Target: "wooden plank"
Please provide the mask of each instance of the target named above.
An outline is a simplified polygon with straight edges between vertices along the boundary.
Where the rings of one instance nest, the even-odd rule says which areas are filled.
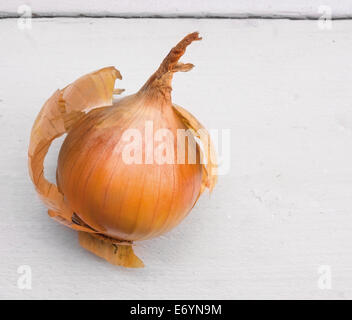
[[[195,0],[191,1],[187,0],[170,1],[162,0],[145,0],[141,1],[133,0],[99,0],[89,1],[81,0],[77,1],[65,0],[58,1],[54,0],[33,0],[28,4],[34,15],[55,16],[59,15],[70,16],[86,15],[91,16],[169,16],[191,16],[204,17],[208,16],[225,17],[288,17],[297,19],[312,18],[319,18],[328,11],[336,18],[347,17],[352,17],[352,4],[350,0],[327,0],[323,2],[320,0],[301,0],[289,1],[275,0],[257,1],[239,0],[235,1],[231,0],[218,1],[208,0]],[[17,10],[24,4],[22,0],[2,0],[0,7],[0,11],[3,16],[12,16],[25,13]]]
[[[0,298],[111,298],[115,299],[160,298],[180,299],[185,298],[352,298],[352,242],[351,236],[352,214],[352,150],[351,146],[352,128],[352,59],[352,21],[333,21],[331,29],[320,29],[316,21],[264,20],[131,19],[34,19],[31,29],[19,30],[16,19],[0,20],[1,55],[0,64],[0,192],[1,196],[0,217]],[[111,265],[80,248],[76,233],[48,218],[44,205],[37,199],[28,175],[26,154],[31,126],[42,105],[51,94],[85,73],[106,66],[115,65],[124,77],[117,85],[126,89],[125,95],[135,92],[158,66],[161,60],[171,47],[186,34],[199,30],[203,40],[190,46],[182,60],[196,65],[193,71],[175,75],[173,91],[174,102],[188,109],[209,129],[230,129],[230,170],[221,177],[211,197],[204,195],[191,213],[180,226],[164,236],[138,244],[135,250],[147,266],[142,270],[125,270]],[[28,264],[32,269],[32,290],[22,290],[17,287],[17,267]],[[326,265],[331,268],[332,290],[319,290],[319,280]],[[57,142],[47,160],[47,175],[54,180],[57,153],[59,146]]]

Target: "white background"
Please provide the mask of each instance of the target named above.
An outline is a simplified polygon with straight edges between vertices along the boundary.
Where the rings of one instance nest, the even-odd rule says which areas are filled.
[[[331,30],[320,29],[315,21],[264,20],[130,19],[55,18],[32,20],[32,29],[19,30],[16,19],[0,20],[0,205],[0,298],[9,298],[186,299],[307,298],[352,298],[352,152],[351,148],[352,128],[352,20],[333,21]],[[156,68],[170,48],[186,34],[197,29],[204,40],[191,45],[183,59],[196,65],[195,70],[175,75],[173,96],[174,102],[190,110],[210,129],[231,129],[231,170],[221,178],[210,199],[206,193],[182,224],[164,236],[137,244],[136,253],[145,261],[146,269],[133,270],[112,266],[81,248],[78,243],[76,232],[63,227],[48,217],[44,206],[37,197],[27,173],[27,151],[31,126],[43,103],[57,88],[61,88],[81,75],[104,66],[115,65],[125,78],[117,84],[126,90],[126,94],[135,92]],[[32,290],[22,290],[17,287],[17,268],[28,264],[32,270]],[[326,265],[332,269],[332,288],[324,291],[318,287],[320,267]],[[53,180],[59,143],[55,143],[46,162],[48,175]]]

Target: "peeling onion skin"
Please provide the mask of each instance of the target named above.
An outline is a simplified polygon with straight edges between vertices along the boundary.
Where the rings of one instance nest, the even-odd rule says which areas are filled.
[[[144,266],[143,262],[134,254],[132,246],[133,241],[143,240],[161,235],[179,224],[190,211],[206,188],[211,192],[217,182],[217,167],[215,151],[208,132],[196,118],[186,110],[172,103],[171,98],[171,81],[175,72],[192,70],[193,65],[189,63],[185,64],[178,62],[189,44],[200,39],[198,33],[194,32],[188,35],[173,48],[163,61],[160,66],[136,94],[130,95],[118,101],[113,101],[113,94],[120,94],[124,89],[114,89],[116,79],[122,79],[120,72],[113,67],[107,67],[85,75],[62,89],[58,89],[44,104],[34,123],[31,134],[28,152],[29,173],[38,195],[47,207],[49,216],[64,225],[77,231],[81,246],[113,264],[131,268],[139,268]],[[196,138],[201,141],[203,148],[202,153],[197,142],[194,147],[197,160],[195,164],[159,164],[155,162],[139,164],[128,164],[123,161],[122,152],[129,141],[121,140],[124,130],[131,128],[136,129],[142,134],[142,145],[144,151],[146,140],[144,134],[146,121],[152,121],[154,133],[160,128],[170,130],[176,138],[178,129],[194,130],[188,138],[194,142]],[[60,150],[56,175],[57,185],[48,181],[44,174],[44,160],[52,141],[67,132],[68,133]],[[176,139],[171,146],[177,156]],[[186,145],[185,158],[188,159],[188,149]],[[205,164],[199,160],[205,159]]]

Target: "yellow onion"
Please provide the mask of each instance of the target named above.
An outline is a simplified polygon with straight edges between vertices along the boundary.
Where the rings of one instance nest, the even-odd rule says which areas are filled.
[[[49,209],[49,216],[78,231],[81,245],[111,263],[128,267],[140,267],[144,264],[133,254],[132,242],[159,236],[176,226],[191,210],[206,187],[212,190],[216,182],[216,164],[215,153],[208,133],[195,117],[181,107],[171,104],[171,82],[174,73],[178,71],[189,71],[194,65],[178,62],[188,45],[195,40],[201,40],[197,32],[188,35],[171,50],[157,70],[137,93],[114,101],[112,95],[121,93],[123,89],[114,89],[116,78],[122,79],[120,72],[113,67],[104,68],[84,76],[61,90],[57,90],[44,105],[33,126],[29,149],[29,163],[30,175],[38,193]],[[45,180],[43,162],[52,140],[67,132],[59,154],[57,172],[57,186]],[[174,138],[178,137],[179,130],[189,130],[184,148],[184,161],[177,159],[180,145],[178,139],[167,139],[167,135]],[[129,137],[126,133],[137,133],[141,134]],[[191,153],[195,161],[189,161]],[[126,154],[129,159],[134,161],[126,161]]]

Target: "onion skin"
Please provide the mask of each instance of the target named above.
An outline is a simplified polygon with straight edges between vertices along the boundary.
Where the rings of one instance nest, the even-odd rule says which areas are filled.
[[[158,236],[177,226],[190,211],[206,188],[211,192],[217,181],[217,168],[215,151],[208,132],[195,117],[182,107],[172,104],[171,97],[171,81],[175,72],[192,70],[193,65],[178,62],[190,43],[201,39],[196,31],[188,35],[173,48],[156,71],[139,91],[118,101],[113,101],[113,94],[120,94],[124,89],[114,89],[116,79],[122,79],[120,72],[113,67],[107,67],[83,76],[64,88],[58,90],[47,100],[37,117],[32,129],[28,153],[29,173],[38,195],[48,208],[49,216],[68,227],[78,231],[81,246],[113,264],[133,268],[144,267],[143,262],[133,253],[132,242]],[[142,164],[129,164],[123,161],[122,154],[128,142],[122,138],[125,131],[132,128],[141,133],[143,151],[150,138],[143,135],[147,122],[154,124],[152,135],[159,129],[168,129],[176,138],[178,129],[193,130],[187,141],[195,142],[195,138],[200,139],[203,149],[201,153],[198,142],[185,147],[185,160],[191,150],[196,156],[196,163],[180,163],[176,161],[169,163],[147,162],[144,155]],[[52,141],[66,132],[68,133],[59,153],[57,172],[57,185],[48,181],[44,174],[44,160]],[[177,155],[177,139],[169,145]]]

